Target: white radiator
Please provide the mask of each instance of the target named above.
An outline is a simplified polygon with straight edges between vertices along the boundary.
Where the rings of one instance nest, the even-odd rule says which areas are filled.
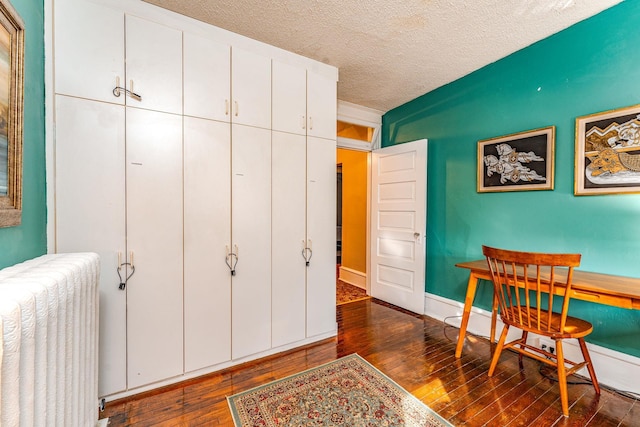
[[[0,270],[0,423],[1,427],[26,426],[95,426],[98,418],[98,296],[99,256],[91,253],[46,255]]]

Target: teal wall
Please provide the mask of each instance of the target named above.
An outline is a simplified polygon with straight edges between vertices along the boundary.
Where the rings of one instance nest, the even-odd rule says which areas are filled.
[[[45,153],[45,115],[44,70],[44,0],[11,0],[12,4],[22,18],[25,25],[25,59],[24,102],[23,195],[22,225],[16,227],[0,228],[0,268],[4,267],[44,254],[46,250],[46,208]]]
[[[385,114],[383,118],[383,147],[423,138],[428,138],[428,191],[426,292],[463,302],[469,272],[453,267],[456,262],[482,258],[481,245],[486,244],[515,249],[548,252],[579,252],[583,254],[581,269],[640,278],[640,194],[588,196],[573,196],[575,117],[640,103],[640,1],[625,2],[447,85],[426,94]],[[555,191],[476,193],[476,141],[551,125],[556,125]],[[640,311],[611,308],[573,300],[570,312],[594,323],[594,332],[587,338],[590,342],[640,357]],[[491,286],[482,286],[474,305],[490,310]]]

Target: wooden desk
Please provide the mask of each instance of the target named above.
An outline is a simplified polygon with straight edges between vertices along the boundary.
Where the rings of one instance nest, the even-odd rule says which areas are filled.
[[[574,270],[571,295],[572,298],[628,309],[640,309],[640,278],[634,278]],[[457,359],[461,356],[463,346],[471,310],[477,287],[478,278],[492,281],[486,259],[479,260],[459,263],[455,267],[465,268],[470,270],[469,278],[459,336],[455,354]],[[493,343],[495,339],[497,312],[497,302],[494,297],[492,314],[490,339]]]

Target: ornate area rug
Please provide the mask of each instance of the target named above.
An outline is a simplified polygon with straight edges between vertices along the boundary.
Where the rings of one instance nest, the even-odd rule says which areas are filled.
[[[341,280],[337,280],[336,287],[336,304],[339,305],[351,302],[359,301],[365,299],[370,299],[371,297],[367,295],[365,290],[353,285],[347,283]]]
[[[353,354],[301,373],[228,397],[228,401],[236,427],[264,427],[287,426],[301,427],[316,426],[418,427],[433,426],[452,426],[449,423],[358,355]]]

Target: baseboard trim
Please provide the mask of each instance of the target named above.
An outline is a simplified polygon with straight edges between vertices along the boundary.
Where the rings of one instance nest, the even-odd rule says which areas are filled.
[[[292,349],[309,345],[314,345],[328,339],[334,339],[337,335],[337,322],[336,329],[291,343],[281,346],[272,348],[262,352],[235,359],[197,370],[184,373],[180,375],[154,383],[99,397],[107,402],[128,398],[132,396],[148,392],[152,390],[189,380],[226,369],[234,367],[241,364],[285,352]]]
[[[587,343],[599,383],[606,386],[622,391],[640,394],[640,384],[637,380],[640,376],[640,358],[593,344]],[[459,328],[463,311],[464,303],[425,292],[425,315]],[[491,312],[473,307],[470,315],[467,333],[488,338],[490,334]],[[565,354],[567,359],[581,360],[582,356],[576,340],[568,340],[564,346]],[[498,318],[496,337],[497,338],[503,326],[502,322]],[[589,377],[584,368],[577,373]],[[513,331],[513,338],[517,336],[517,331]],[[511,338],[512,330],[508,338]]]
[[[339,279],[345,282],[358,287],[366,290],[366,273],[365,273],[352,269],[342,266],[340,266],[339,271]]]

